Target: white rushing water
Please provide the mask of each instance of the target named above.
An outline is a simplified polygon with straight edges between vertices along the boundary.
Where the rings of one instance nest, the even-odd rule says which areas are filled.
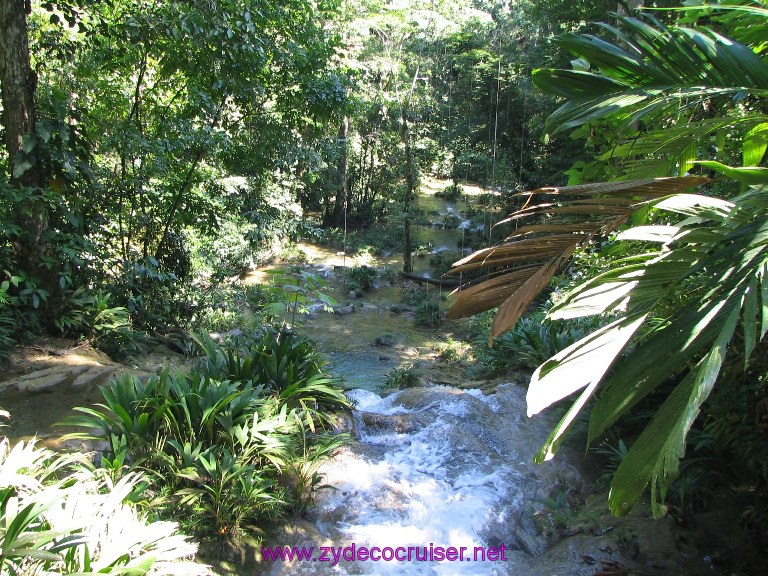
[[[530,458],[547,431],[521,416],[524,391],[515,385],[504,385],[496,395],[484,397],[481,392],[439,388],[405,390],[383,398],[367,390],[355,390],[348,393],[356,405],[355,430],[358,440],[321,469],[325,482],[333,487],[318,498],[314,521],[328,546],[335,546],[338,563],[300,563],[282,574],[309,574],[501,575],[529,573],[530,549],[544,544],[536,539],[532,516],[538,501],[547,496],[554,480],[551,469],[531,465]],[[359,559],[361,546],[370,552],[385,557],[379,560]],[[574,473],[567,465],[561,465],[561,473]]]

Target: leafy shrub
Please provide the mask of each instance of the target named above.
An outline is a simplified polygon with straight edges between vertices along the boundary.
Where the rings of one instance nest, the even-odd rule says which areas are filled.
[[[0,558],[0,572],[16,574],[151,574],[162,575],[207,573],[206,567],[182,560],[195,554],[197,548],[176,532],[176,524],[169,522],[150,522],[127,503],[140,490],[141,474],[128,474],[115,484],[106,476],[83,467],[82,457],[75,455],[63,457],[29,443],[19,442],[11,450],[5,440],[0,446],[0,542],[3,552]]]
[[[391,370],[387,375],[385,383],[386,387],[401,389],[414,387],[420,384],[422,372],[417,367],[415,364],[409,363]]]
[[[207,355],[204,371],[205,375],[216,379],[250,383],[263,386],[278,399],[280,404],[297,411],[309,428],[314,431],[316,421],[321,424],[328,424],[331,411],[342,409],[348,406],[345,396],[333,386],[335,380],[322,372],[326,360],[317,352],[309,339],[289,331],[269,330],[259,339],[248,344],[241,350],[216,346],[209,338],[198,336],[197,340]]]
[[[149,256],[134,262],[125,262],[120,274],[106,290],[112,294],[116,304],[127,309],[135,326],[142,329],[155,329],[176,324],[179,317],[183,316],[177,296],[178,278],[173,274],[162,271],[159,262],[154,258]]]
[[[76,408],[82,415],[69,418],[63,423],[87,429],[72,437],[100,439],[108,444],[102,464],[119,476],[125,469],[146,469],[153,508],[165,515],[179,519],[200,537],[235,537],[242,531],[257,532],[259,523],[287,509],[301,509],[311,498],[311,492],[318,486],[312,462],[333,452],[341,440],[330,441],[320,432],[333,419],[328,411],[349,406],[343,394],[333,387],[333,380],[322,374],[323,362],[307,340],[285,332],[269,332],[260,339],[239,350],[231,346],[218,346],[205,336],[197,340],[207,356],[198,368],[187,374],[166,370],[143,383],[131,375],[120,376],[101,389],[105,402],[93,408]],[[297,470],[296,489],[289,491],[279,483],[282,469]]]
[[[402,227],[392,222],[377,224],[357,230],[349,230],[345,237],[343,230],[336,228],[328,228],[323,230],[318,240],[323,244],[338,250],[344,250],[349,254],[355,254],[366,251],[374,255],[380,255],[386,252],[402,248]]]
[[[370,290],[373,286],[378,276],[376,269],[365,265],[360,266],[356,266],[348,270],[347,273],[346,285],[349,290],[353,290],[359,292]]]
[[[217,236],[204,243],[201,252],[205,260],[212,270],[214,279],[220,279],[243,274],[257,262],[257,255],[260,248],[257,224],[234,220],[224,220],[220,226]]]
[[[334,299],[322,292],[327,284],[324,278],[317,274],[299,268],[289,272],[278,270],[272,272],[271,284],[262,295],[266,296],[267,301],[258,308],[267,322],[273,322],[281,316],[283,325],[287,325],[289,313],[293,324],[297,315],[309,313],[309,305],[319,302],[328,309],[336,303]]]
[[[499,374],[513,369],[533,370],[558,352],[569,346],[590,332],[600,327],[604,321],[598,317],[591,317],[568,321],[560,321],[556,322],[544,321],[545,314],[544,310],[538,310],[521,319],[513,329],[494,339],[492,347],[488,347],[488,336],[493,315],[484,314],[478,316],[473,324],[473,342],[479,362],[484,368],[486,374]]]
[[[433,299],[427,299],[417,304],[415,312],[415,323],[417,326],[428,327],[436,327],[440,325],[442,321],[439,302]]]
[[[435,193],[436,197],[444,199],[450,202],[456,202],[462,199],[464,192],[463,188],[459,183],[454,183]]]
[[[440,360],[447,362],[460,362],[466,360],[469,355],[468,344],[449,338],[446,342],[438,344],[437,350]]]
[[[431,256],[429,262],[435,277],[440,277],[444,275],[460,257],[456,252],[448,251],[442,251]]]
[[[132,323],[128,310],[121,306],[111,306],[110,301],[113,295],[102,290],[98,290],[90,294],[82,289],[78,289],[66,300],[67,308],[61,311],[54,324],[63,332],[81,335],[90,340],[93,345],[114,358],[118,358],[140,350],[139,341],[143,335],[134,331]]]

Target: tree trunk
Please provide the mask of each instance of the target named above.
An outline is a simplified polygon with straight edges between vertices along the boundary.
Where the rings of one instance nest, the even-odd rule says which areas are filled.
[[[36,85],[36,74],[31,70],[26,16],[30,8],[26,0],[0,0],[0,83],[3,107],[2,120],[5,131],[5,143],[10,171],[9,177],[12,185],[19,188],[30,187],[41,187],[45,181],[37,148],[29,146],[24,151],[24,136],[34,134],[36,117],[34,98]],[[19,267],[31,275],[38,276],[40,272],[41,239],[47,225],[46,207],[36,194],[25,194],[22,201],[14,202],[15,221],[24,232],[15,244]]]
[[[403,272],[409,274],[413,272],[413,268],[412,243],[410,233],[410,210],[415,196],[416,188],[416,179],[409,129],[405,107],[401,111],[401,137],[405,148],[406,162],[406,190],[403,203],[404,217],[403,228]]]
[[[644,0],[619,0],[617,7],[617,14],[621,16],[628,16],[644,6]]]
[[[35,113],[34,98],[36,79],[30,65],[26,19],[26,2],[22,0],[0,0],[0,58],[0,86],[2,90],[3,113],[2,119],[5,130],[5,143],[11,170],[11,182],[16,185],[29,186],[39,186],[41,182],[39,165],[24,171],[21,163],[26,155],[22,153],[24,134],[33,133],[35,126]]]
[[[340,155],[338,161],[338,186],[334,205],[334,209],[330,222],[333,226],[340,227],[344,226],[345,214],[347,209],[348,195],[348,148],[347,143],[349,128],[349,120],[347,115],[344,115],[341,122],[338,135],[338,139],[340,147]]]

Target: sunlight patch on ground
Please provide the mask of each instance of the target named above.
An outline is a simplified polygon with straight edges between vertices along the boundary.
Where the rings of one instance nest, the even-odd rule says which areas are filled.
[[[422,195],[429,195],[433,196],[447,187],[453,184],[453,181],[449,179],[440,179],[432,177],[426,177],[422,179],[421,188]],[[484,194],[490,194],[500,196],[500,192],[487,188],[475,183],[471,183],[462,181],[458,183],[462,188],[465,195],[470,196],[478,196]]]

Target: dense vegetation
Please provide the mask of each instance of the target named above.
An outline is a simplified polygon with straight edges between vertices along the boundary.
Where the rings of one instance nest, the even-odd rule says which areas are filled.
[[[100,485],[140,469],[155,511],[184,510],[179,519],[199,536],[256,531],[262,519],[306,506],[317,481],[312,464],[338,445],[323,434],[330,412],[346,405],[325,376],[314,348],[284,329],[323,282],[303,269],[285,273],[270,287],[242,287],[236,280],[251,267],[281,255],[289,260],[291,243],[304,236],[343,249],[400,250],[405,273],[412,272],[417,189],[424,174],[453,179],[442,195],[456,200],[466,179],[491,188],[494,219],[513,215],[475,240],[488,246],[453,269],[465,282],[485,278],[458,293],[451,315],[473,315],[498,307],[497,316],[480,315],[472,328],[496,344],[478,352],[487,374],[512,369],[535,370],[530,390],[531,413],[582,389],[540,456],[550,457],[590,406],[589,442],[623,447],[611,494],[612,511],[623,514],[649,484],[657,514],[665,500],[687,510],[705,506],[717,491],[741,485],[746,522],[754,527],[767,521],[766,378],[763,337],[766,332],[765,241],[768,68],[764,32],[767,12],[762,2],[746,0],[706,8],[655,1],[653,10],[629,13],[644,3],[596,2],[315,0],[190,2],[9,0],[0,4],[0,75],[3,149],[0,159],[0,362],[14,345],[44,333],[88,340],[115,357],[138,353],[146,343],[162,341],[185,353],[205,351],[208,362],[187,374],[166,372],[145,383],[126,377],[108,385],[102,409],[85,411],[78,421],[107,443]],[[438,301],[413,295],[417,322],[430,327],[442,321]],[[221,349],[197,334],[236,328],[245,333],[242,341]],[[350,274],[350,289],[363,291],[375,280],[372,269],[361,267]],[[573,372],[581,354],[588,354],[590,369]]]

